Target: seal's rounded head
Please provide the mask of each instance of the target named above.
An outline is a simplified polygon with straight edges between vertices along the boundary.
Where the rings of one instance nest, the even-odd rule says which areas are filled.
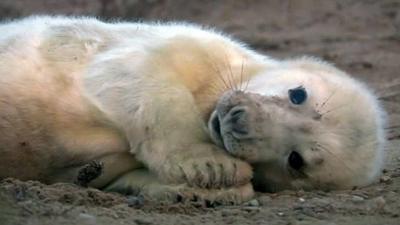
[[[247,90],[233,90],[225,92],[219,99],[214,111],[209,120],[209,131],[214,142],[223,147],[231,154],[250,162],[254,169],[254,184],[256,189],[263,191],[278,191],[284,189],[344,189],[367,185],[374,181],[380,173],[383,163],[383,145],[384,141],[383,122],[383,113],[375,97],[367,87],[330,65],[312,58],[303,58],[296,60],[286,61],[278,66],[264,71],[250,80]]]

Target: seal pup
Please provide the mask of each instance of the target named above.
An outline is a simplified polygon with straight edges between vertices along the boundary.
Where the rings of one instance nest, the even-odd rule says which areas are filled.
[[[176,197],[176,193],[203,193],[202,196],[240,202],[250,198],[253,194],[251,183],[252,169],[249,162],[254,166],[256,185],[267,183],[275,187],[304,187],[321,188],[330,185],[335,188],[367,184],[374,180],[381,165],[381,149],[382,137],[380,108],[369,91],[343,73],[314,59],[280,61],[258,54],[241,43],[215,31],[187,24],[105,23],[92,18],[32,17],[1,25],[0,52],[0,177],[12,176],[24,180],[35,179],[46,183],[74,181],[83,167],[92,161],[100,162],[104,168],[102,174],[87,185],[110,190],[126,191],[139,187],[155,198]],[[278,162],[292,160],[299,168],[290,172],[307,176],[308,180],[288,176]],[[352,97],[354,107],[344,106],[339,110],[324,107],[340,105],[344,100],[336,96]],[[313,140],[329,150],[318,149],[319,155],[308,153],[307,148]],[[346,167],[334,157],[350,159],[355,166]],[[300,93],[288,98],[300,103],[295,104],[282,95],[281,91]],[[355,108],[364,110],[362,116],[347,116]],[[240,123],[243,137],[230,129]],[[344,170],[344,177],[330,170],[338,167]],[[237,106],[247,108],[237,114],[230,110]],[[311,104],[318,104],[332,112],[318,110]],[[335,94],[326,102],[327,98],[336,87]],[[330,159],[325,153],[334,149]],[[355,154],[348,153],[348,149],[354,149]],[[316,175],[310,176],[313,167]],[[238,86],[248,86],[241,91]],[[298,96],[308,96],[306,101]],[[322,86],[312,85],[318,81]],[[323,168],[318,172],[317,164]]]

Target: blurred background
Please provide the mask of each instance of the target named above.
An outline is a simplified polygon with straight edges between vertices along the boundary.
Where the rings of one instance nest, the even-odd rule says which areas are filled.
[[[332,0],[328,1],[312,0],[0,0],[0,19],[4,21],[31,15],[44,14],[57,15],[94,16],[107,21],[123,20],[136,21],[186,21],[218,28],[247,43],[252,47],[267,54],[277,57],[294,57],[302,55],[311,55],[323,58],[331,62],[360,79],[366,81],[376,90],[395,122],[400,120],[400,81],[400,0]]]

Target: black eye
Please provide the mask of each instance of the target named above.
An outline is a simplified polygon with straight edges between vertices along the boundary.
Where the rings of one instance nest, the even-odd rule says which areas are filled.
[[[289,89],[288,92],[290,100],[292,103],[297,105],[301,104],[305,102],[307,98],[307,93],[304,87],[301,86],[293,89]]]
[[[304,161],[302,157],[298,152],[294,151],[292,151],[289,156],[288,159],[289,166],[295,170],[297,170],[301,169],[304,165]]]

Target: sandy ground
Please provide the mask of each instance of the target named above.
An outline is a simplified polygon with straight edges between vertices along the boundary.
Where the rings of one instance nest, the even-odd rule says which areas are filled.
[[[88,1],[79,0],[69,1],[43,0],[1,0],[0,5],[0,17],[5,18],[19,17],[36,13],[64,13],[78,15],[84,14],[113,18],[117,16],[125,19],[158,20],[185,20],[217,27],[248,43],[253,47],[275,57],[293,57],[301,55],[314,55],[328,60],[367,83],[377,92],[390,117],[387,127],[389,143],[387,147],[387,164],[380,182],[365,188],[347,191],[322,192],[286,191],[274,194],[259,193],[255,199],[245,205],[209,207],[199,204],[164,205],[142,202],[137,198],[102,192],[98,190],[81,188],[71,184],[44,185],[33,181],[25,182],[9,179],[0,182],[0,224],[136,224],[140,225],[163,224],[293,224],[400,224],[400,47],[400,4],[398,0],[365,1],[347,0],[320,1],[316,0],[288,1],[258,1],[252,0],[232,1],[211,1],[157,0],[137,1],[131,0],[102,1],[98,0]]]

